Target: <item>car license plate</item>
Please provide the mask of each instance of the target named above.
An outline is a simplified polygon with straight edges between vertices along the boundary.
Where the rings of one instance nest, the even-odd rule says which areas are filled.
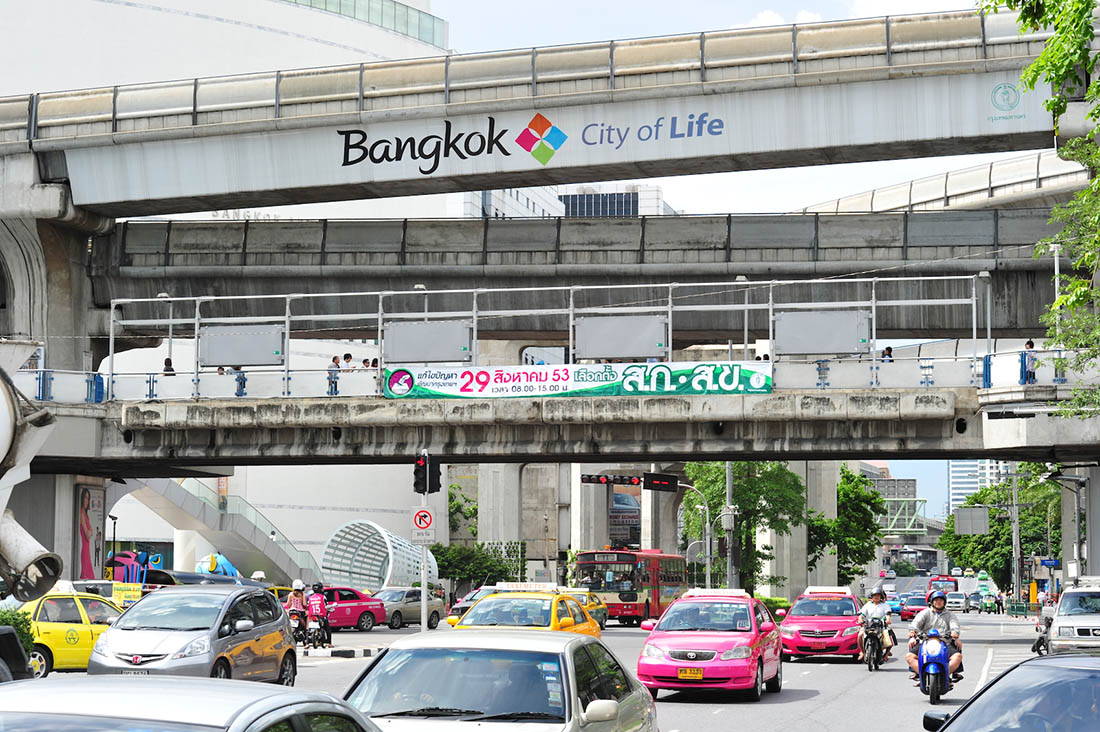
[[[318,621],[311,621],[308,626],[309,629],[319,629],[320,625]]]
[[[678,679],[699,680],[703,679],[703,669],[695,667],[682,667],[678,669]]]
[[[814,641],[811,645],[812,649],[817,650],[822,650],[826,648],[826,643],[823,641]]]
[[[137,676],[141,676],[148,675],[149,672],[146,670],[121,670],[121,675]]]

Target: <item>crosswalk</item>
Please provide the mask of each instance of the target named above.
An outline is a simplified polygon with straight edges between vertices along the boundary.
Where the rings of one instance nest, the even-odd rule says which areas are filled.
[[[988,648],[978,681],[977,687],[981,688],[989,680],[994,678],[1004,671],[1018,663],[1036,655],[1030,651],[1030,645],[1019,645],[1014,644],[1005,646],[996,646]]]

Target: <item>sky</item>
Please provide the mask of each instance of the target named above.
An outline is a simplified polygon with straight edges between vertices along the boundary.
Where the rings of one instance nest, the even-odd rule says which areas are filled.
[[[431,11],[450,22],[450,46],[459,53],[707,31],[734,28],[965,9],[975,5],[964,0],[776,0],[764,4],[721,0],[682,0],[674,5],[658,0],[608,1],[562,0],[533,14],[506,0],[431,0]],[[668,203],[686,213],[785,212],[878,187],[1025,154],[1023,152],[878,162],[654,179],[647,181],[661,186]],[[918,496],[928,499],[926,515],[939,516],[947,499],[947,461],[890,460],[892,477],[918,479]]]

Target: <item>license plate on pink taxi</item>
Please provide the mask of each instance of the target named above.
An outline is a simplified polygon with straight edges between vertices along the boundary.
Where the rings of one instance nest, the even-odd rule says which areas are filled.
[[[826,643],[823,641],[815,641],[811,643],[811,648],[815,650],[822,650],[826,648]]]
[[[703,669],[696,667],[682,667],[677,670],[679,679],[695,680],[699,680],[703,679]]]

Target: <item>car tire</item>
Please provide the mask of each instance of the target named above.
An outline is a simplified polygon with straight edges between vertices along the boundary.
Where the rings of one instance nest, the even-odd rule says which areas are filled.
[[[372,612],[363,612],[359,618],[356,625],[357,630],[361,632],[368,632],[372,630],[375,624],[375,619]]]
[[[781,663],[784,663],[791,662],[793,658],[791,654],[784,653],[782,654],[781,655]]]
[[[45,678],[52,670],[53,659],[50,650],[43,645],[37,644],[33,647],[29,660],[33,678]]]
[[[606,623],[606,618],[602,618],[597,621],[601,631],[605,629]]]
[[[389,622],[389,627],[395,630],[400,629],[403,625],[403,621],[401,613],[399,611],[395,611],[391,616]]]
[[[231,679],[232,675],[231,669],[228,662],[224,659],[218,659],[213,666],[210,674],[212,678]]]
[[[766,682],[766,690],[770,693],[778,693],[781,691],[783,683],[783,664],[781,660],[777,665],[777,671],[773,678]]]
[[[440,619],[438,612],[433,611],[428,619],[428,627],[431,631],[438,627]]]
[[[659,689],[647,687],[653,701],[657,701],[659,693]]]
[[[13,681],[13,676],[10,669],[7,664],[3,659],[0,659],[0,683]]]
[[[296,664],[294,655],[288,652],[284,657],[280,665],[279,674],[274,682],[279,685],[290,687],[294,686],[296,675]]]
[[[760,701],[763,695],[764,684],[763,675],[763,665],[759,661],[757,664],[757,672],[755,681],[753,687],[746,692],[747,699],[752,702],[756,702]]]

